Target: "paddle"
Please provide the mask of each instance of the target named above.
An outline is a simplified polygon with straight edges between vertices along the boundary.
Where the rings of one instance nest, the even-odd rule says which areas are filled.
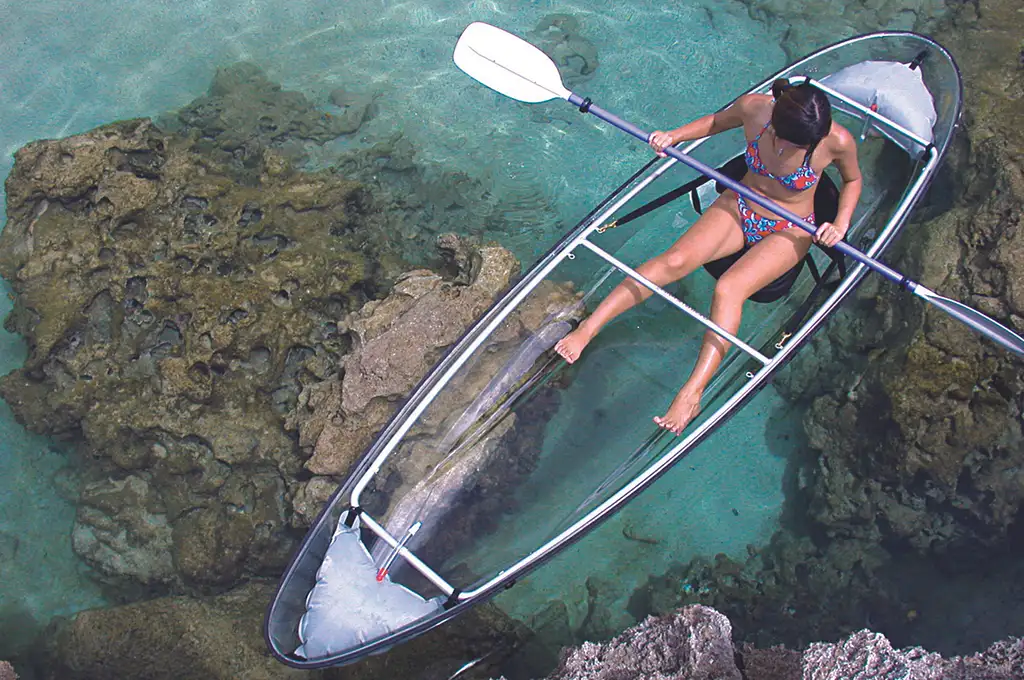
[[[467,27],[457,43],[453,57],[457,66],[476,80],[506,96],[528,103],[537,103],[560,98],[645,142],[649,140],[650,134],[606,111],[565,88],[555,64],[539,49],[516,36],[496,27],[476,21]],[[840,240],[834,248],[869,267],[1024,359],[1024,338],[982,313],[960,302],[941,296]],[[665,153],[759,205],[813,234],[817,228],[796,214],[673,147],[667,147]]]

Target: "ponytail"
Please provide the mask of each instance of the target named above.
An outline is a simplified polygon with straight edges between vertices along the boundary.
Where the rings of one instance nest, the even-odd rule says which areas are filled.
[[[788,79],[781,78],[775,80],[772,84],[771,89],[773,98],[778,100],[788,91],[793,88]]]

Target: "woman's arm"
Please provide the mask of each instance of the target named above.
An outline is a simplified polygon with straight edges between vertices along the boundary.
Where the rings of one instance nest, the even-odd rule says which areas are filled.
[[[652,133],[648,143],[660,155],[665,156],[663,149],[668,146],[672,146],[685,141],[690,141],[714,135],[727,130],[743,126],[752,98],[758,95],[744,95],[723,110],[702,117],[675,129],[667,132],[659,130]]]
[[[862,179],[857,156],[857,145],[851,134],[844,128],[840,128],[837,138],[833,161],[839,169],[843,183],[839,195],[837,216],[833,222],[821,224],[815,234],[815,241],[825,246],[832,246],[844,237],[848,229],[862,190]]]

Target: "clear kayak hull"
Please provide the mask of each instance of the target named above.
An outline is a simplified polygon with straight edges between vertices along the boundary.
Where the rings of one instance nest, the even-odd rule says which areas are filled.
[[[690,312],[709,308],[714,280],[700,272],[609,325],[587,350],[586,358],[570,368],[549,350],[580,316],[637,265],[665,249],[716,196],[715,186],[674,161],[655,159],[642,167],[563,238],[456,343],[385,428],[312,527],[285,574],[266,618],[265,633],[271,653],[289,666],[311,668],[347,663],[417,636],[500,592],[606,520],[719,429],[783,367],[868,272],[861,264],[838,262],[816,249],[788,292],[769,304],[748,303],[738,341],[706,391],[702,414],[677,438],[650,423],[673,397],[684,374],[664,369],[667,356],[673,366],[691,366],[706,326]],[[935,174],[959,122],[962,94],[957,66],[943,48],[924,36],[888,31],[854,38],[813,53],[750,89],[764,93],[777,77],[808,77],[820,83],[845,68],[873,60],[918,65],[934,105],[931,141],[901,134],[902,126],[838,99],[837,119],[861,138],[860,153],[866,186],[847,241],[875,258],[893,241]],[[683,150],[713,167],[721,167],[743,148],[738,130],[692,144]],[[680,199],[638,216],[636,210],[683,184],[689,188]]]

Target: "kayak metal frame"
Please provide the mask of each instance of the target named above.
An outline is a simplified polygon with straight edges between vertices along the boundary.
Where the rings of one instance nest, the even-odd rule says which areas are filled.
[[[577,248],[583,247],[758,361],[763,365],[753,378],[698,428],[631,482],[584,517],[536,550],[479,587],[468,591],[460,591],[402,545],[397,553],[447,596],[463,601],[476,598],[500,582],[513,578],[549,553],[556,550],[619,504],[621,498],[631,498],[675,463],[718,425],[719,421],[763,387],[762,382],[795,352],[800,343],[832,309],[863,276],[867,267],[859,262],[816,313],[771,359],[695,310],[589,239],[609,217],[678,161],[669,157],[661,167],[631,189],[594,219],[568,246],[539,269],[525,287],[487,325],[451,365],[393,435],[352,491],[349,503],[351,508],[361,508],[360,496],[410,428],[475,351],[535,287],[564,260],[573,258]],[[794,76],[811,84],[860,113],[864,120],[897,133],[920,145],[929,159],[917,167],[917,177],[908,190],[909,196],[918,196],[939,162],[939,155],[934,145],[888,118],[807,76]],[[912,207],[913,201],[904,201],[891,217],[866,254],[874,258],[885,246]],[[365,526],[394,549],[401,542],[363,510],[359,515]],[[686,145],[684,153],[689,154],[710,138],[703,138]]]
[[[277,659],[294,668],[311,669],[348,663],[426,632],[507,588],[594,528],[659,478],[765,387],[778,369],[785,365],[870,270],[864,263],[855,263],[828,298],[770,358],[686,305],[589,239],[614,213],[680,162],[671,157],[663,159],[653,158],[591,212],[472,326],[416,388],[371,446],[348,481],[336,491],[316,521],[285,574],[266,618],[264,632],[269,648]],[[615,493],[532,552],[478,586],[464,591],[449,583],[360,506],[361,495],[419,417],[491,334],[561,262],[573,258],[578,248],[584,248],[723,337],[762,365],[743,386],[708,418]],[[858,112],[862,118],[923,146],[914,168],[915,175],[886,223],[864,254],[876,258],[892,241],[923,194],[948,150],[949,142],[960,123],[963,97],[958,68],[948,51],[928,37],[904,31],[886,31],[860,36],[827,46],[790,65],[747,92],[765,91],[776,77],[802,78]],[[358,518],[364,528],[376,535],[447,598],[443,609],[435,616],[403,628],[358,648],[322,659],[301,659],[279,645],[276,615],[286,619],[295,605],[282,602],[299,584],[291,584],[294,578],[309,578],[309,565],[299,565],[300,558],[317,543],[328,545],[336,522],[352,523]],[[795,75],[802,65],[862,41],[882,37],[921,39],[950,62],[960,86],[948,133],[937,147],[891,120],[805,75]],[[688,154],[707,141],[707,137],[690,143],[680,150]]]

